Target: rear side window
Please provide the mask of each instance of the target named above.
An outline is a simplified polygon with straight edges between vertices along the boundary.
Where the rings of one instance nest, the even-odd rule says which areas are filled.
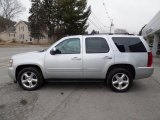
[[[85,39],[86,45],[86,53],[105,53],[109,52],[109,47],[107,42],[104,38],[96,37],[89,37],[91,38],[87,38]]]
[[[136,38],[128,37],[114,37],[112,38],[115,44],[121,53],[122,52],[147,52],[145,47],[141,41],[140,39],[135,37]]]

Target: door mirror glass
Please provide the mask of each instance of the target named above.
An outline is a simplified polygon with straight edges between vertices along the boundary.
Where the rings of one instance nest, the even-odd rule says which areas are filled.
[[[52,49],[50,52],[51,55],[61,54],[61,51],[57,49],[55,47],[53,48]]]

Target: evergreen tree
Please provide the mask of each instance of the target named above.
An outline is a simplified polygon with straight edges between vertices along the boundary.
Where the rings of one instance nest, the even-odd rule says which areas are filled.
[[[56,20],[55,15],[55,11],[56,13],[54,5],[54,0],[43,0],[42,3],[42,7],[41,7],[43,10],[43,15],[42,20],[43,18],[43,23],[45,24],[48,29],[47,34],[48,32],[48,36],[51,40],[52,38],[55,33],[54,34],[55,26],[55,18]]]
[[[84,34],[88,26],[86,23],[91,12],[90,6],[88,9],[87,6],[87,1],[85,0],[32,0],[32,7],[30,10],[31,15],[29,18],[30,23],[31,27],[31,36],[38,39],[44,34],[42,34],[45,30],[48,34],[49,39],[53,39],[53,36],[60,37],[62,37],[66,35],[71,35]]]
[[[55,0],[54,6],[56,10],[56,14],[55,15],[57,22],[56,21],[57,25],[55,26],[61,27],[63,26],[65,30],[65,34],[67,35],[71,35],[84,34],[86,29],[87,29],[88,25],[86,25],[86,23],[91,12],[91,7],[87,8],[87,1],[85,0]]]
[[[31,32],[31,37],[32,37],[38,40],[39,43],[39,39],[44,36],[43,34],[46,28],[44,22],[43,24],[43,19],[42,15],[43,17],[43,12],[41,0],[32,0],[31,3],[32,1],[32,6],[30,10],[30,14],[32,15],[29,16],[29,20]]]

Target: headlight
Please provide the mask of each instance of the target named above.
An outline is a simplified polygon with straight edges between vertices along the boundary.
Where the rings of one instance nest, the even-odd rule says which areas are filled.
[[[13,64],[13,59],[10,59],[9,62],[11,68]]]

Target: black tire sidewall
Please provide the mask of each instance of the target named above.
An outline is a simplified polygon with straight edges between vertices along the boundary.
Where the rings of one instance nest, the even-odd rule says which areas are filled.
[[[116,68],[112,70],[111,70],[107,78],[108,84],[111,89],[112,90],[116,92],[125,92],[129,90],[131,86],[133,81],[133,77],[131,73],[127,70],[122,68]],[[119,90],[114,87],[112,83],[112,79],[115,74],[117,74],[118,73],[123,73],[127,75],[129,79],[129,83],[128,87],[122,90]]]
[[[17,80],[20,86],[25,90],[26,90],[30,91],[35,90],[42,86],[44,79],[43,81],[43,77],[40,71],[36,68],[32,67],[27,67],[29,68],[25,68],[23,69],[18,73]],[[22,74],[26,72],[28,72],[28,71],[32,72],[36,75],[38,79],[37,84],[35,87],[31,88],[27,88],[24,86],[23,85],[21,79]]]

